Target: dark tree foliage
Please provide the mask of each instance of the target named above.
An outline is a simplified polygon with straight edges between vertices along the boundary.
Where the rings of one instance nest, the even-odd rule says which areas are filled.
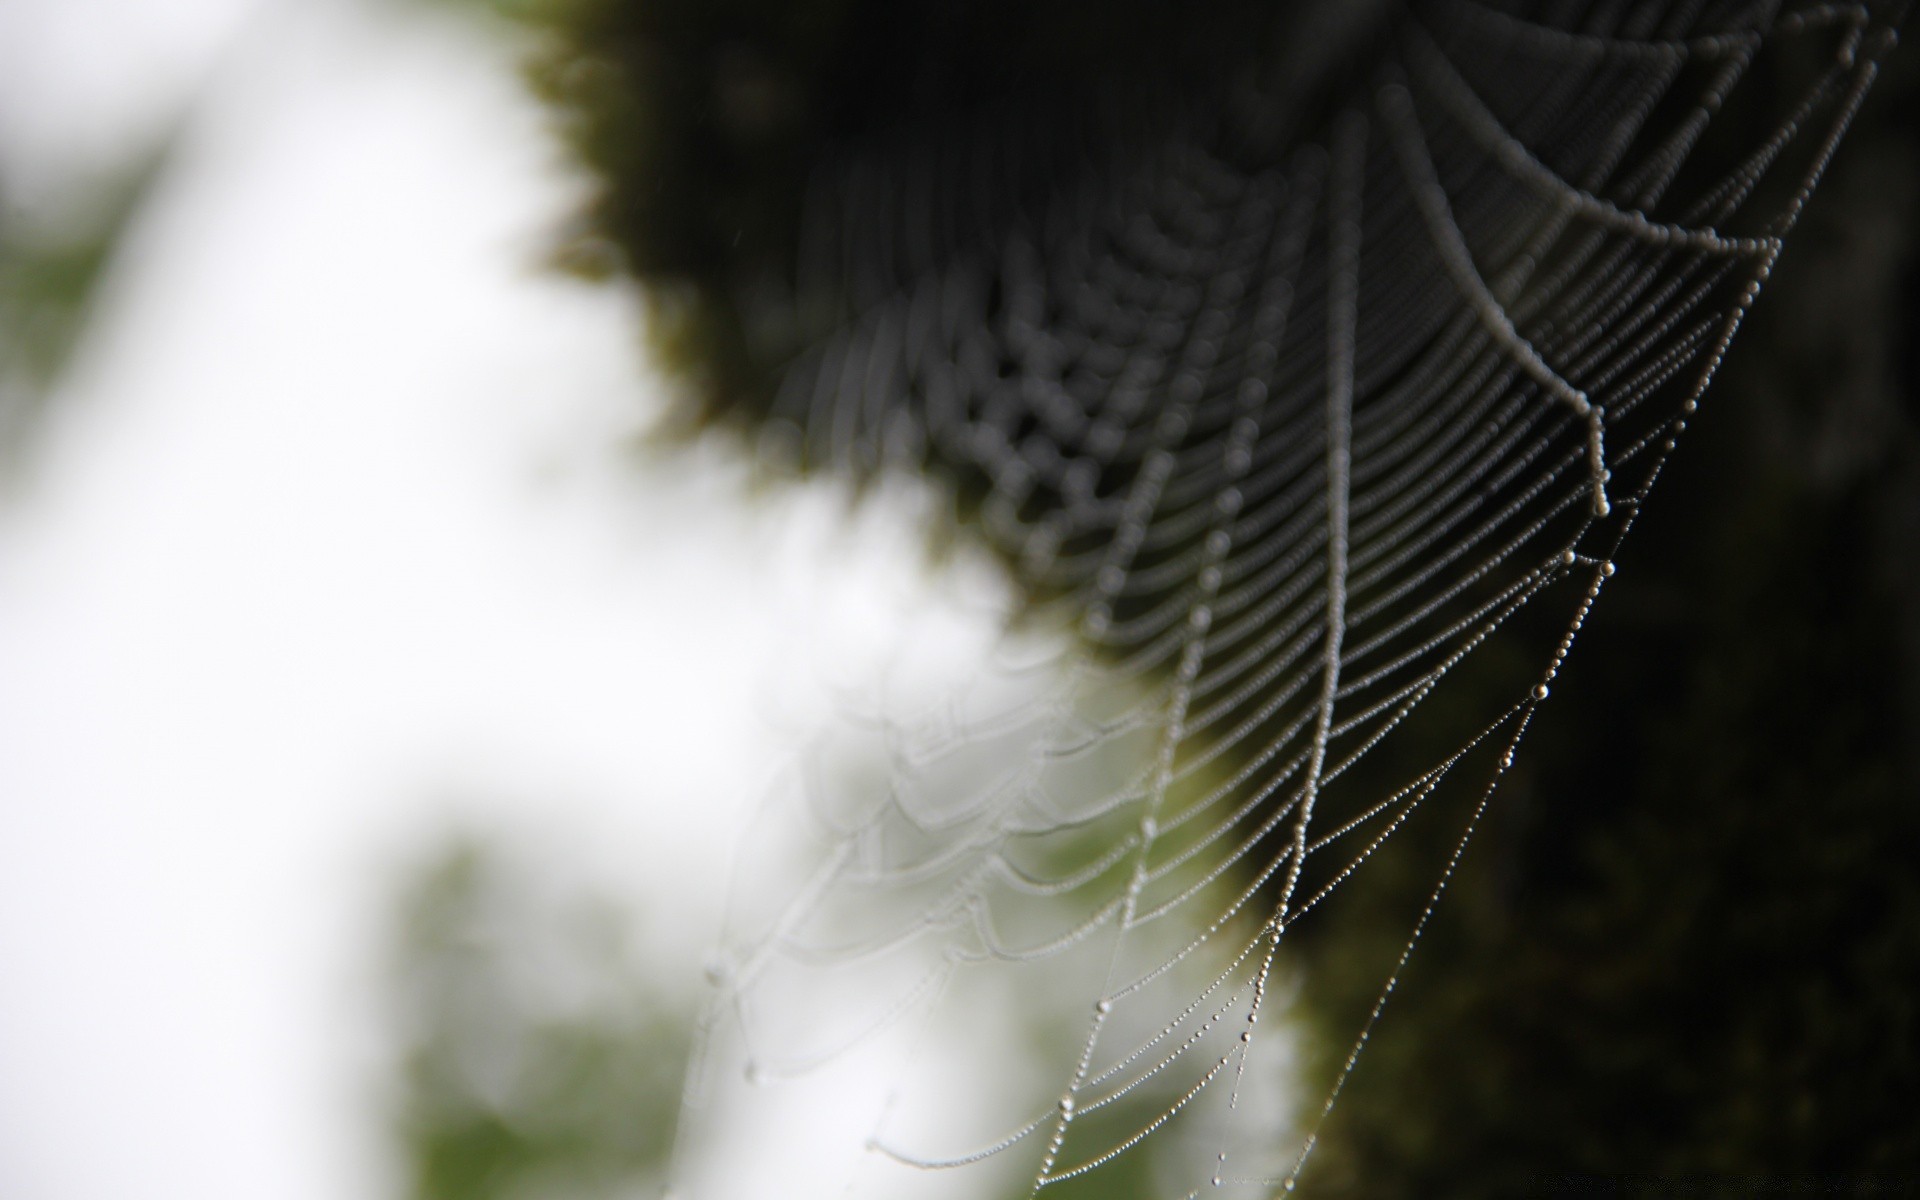
[[[824,157],[889,140],[934,141],[970,122],[993,121],[1072,128],[1078,123],[1145,128],[1194,92],[1222,86],[1237,70],[1264,59],[1284,62],[1310,93],[1344,57],[1336,47],[1364,38],[1379,0],[1297,5],[1284,10],[1245,0],[1177,6],[1145,0],[1055,0],[1051,3],[837,0],[791,4],[754,0],[532,0],[525,14],[554,37],[531,71],[536,87],[559,112],[564,137],[597,174],[599,187],[582,237],[566,247],[563,260],[580,271],[628,270],[649,285],[657,347],[686,377],[692,419],[724,418],[748,429],[765,410],[782,367],[819,328],[797,327],[781,303],[793,295],[805,192],[811,173]],[[1325,56],[1309,48],[1331,43],[1337,50]]]

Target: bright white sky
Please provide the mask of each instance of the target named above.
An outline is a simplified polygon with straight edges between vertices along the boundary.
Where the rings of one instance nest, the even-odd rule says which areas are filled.
[[[194,95],[187,149],[121,264],[78,373],[62,391],[24,491],[0,510],[0,1195],[13,1200],[335,1200],[393,1194],[377,1096],[381,1049],[369,997],[391,874],[454,817],[552,836],[590,870],[675,898],[661,969],[673,975],[708,942],[735,810],[787,743],[764,719],[769,665],[794,645],[796,577],[866,630],[869,610],[912,578],[880,557],[840,555],[826,497],[787,498],[777,513],[743,505],[738,470],[713,454],[636,470],[617,445],[658,402],[637,350],[631,299],[542,274],[540,253],[571,192],[502,42],[456,16],[386,0],[9,0],[0,6],[0,148],[30,198],[137,146]]]

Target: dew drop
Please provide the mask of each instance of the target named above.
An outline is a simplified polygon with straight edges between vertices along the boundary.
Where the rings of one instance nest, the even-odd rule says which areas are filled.
[[[1601,575],[1605,577],[1612,577],[1615,573],[1615,567],[1613,563],[1609,561],[1602,564],[1600,568]]]
[[[1535,700],[1545,700],[1549,694],[1549,688],[1543,683],[1535,686],[1532,691],[1532,695]]]

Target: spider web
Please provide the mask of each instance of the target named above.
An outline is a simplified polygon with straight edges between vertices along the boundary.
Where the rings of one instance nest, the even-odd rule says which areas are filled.
[[[950,479],[1027,597],[968,679],[921,704],[879,699],[849,722],[882,779],[859,784],[823,750],[789,783],[819,851],[715,963],[716,996],[690,1082],[682,1144],[728,1079],[806,1077],[882,1043],[890,1080],[860,1168],[952,1172],[962,1196],[1008,1186],[1061,1195],[1135,1167],[1153,1141],[1150,1194],[1265,1196],[1292,1189],[1516,750],[1612,570],[1612,560],[1893,39],[1888,15],[1867,6],[1691,2],[1504,5],[1438,0],[1380,9],[1328,104],[1302,101],[1285,70],[1246,72],[1146,123],[999,123],[854,151],[818,171],[796,312],[836,314],[786,377],[767,435],[782,453],[867,478],[929,473]],[[1322,1095],[1296,1095],[1298,1040],[1271,1018],[1303,980],[1285,951],[1390,842],[1423,821],[1445,830],[1405,940]],[[972,1047],[1012,1036],[981,1014],[1009,995],[1042,1034],[1019,1067]],[[957,1084],[955,1047],[983,1077]]]

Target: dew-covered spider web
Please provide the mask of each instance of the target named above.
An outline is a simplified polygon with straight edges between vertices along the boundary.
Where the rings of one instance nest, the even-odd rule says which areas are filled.
[[[699,1193],[695,1158],[755,1153],[713,1132],[736,1092],[794,1087],[862,1061],[879,1081],[849,1146],[848,1194],[1267,1196],[1313,1184],[1312,1152],[1470,840],[1606,581],[1621,545],[1892,41],[1892,13],[1854,4],[1432,0],[1290,27],[1343,47],[1314,89],[1298,84],[1317,47],[1299,40],[1187,97],[1113,95],[1040,121],[1004,114],[851,148],[816,171],[789,324],[821,331],[787,373],[767,426],[772,451],[869,480],[944,478],[1021,596],[965,670],[863,696],[778,792],[767,825],[801,824],[814,852],[744,858],[741,912],[713,969],[716,991],[683,1114],[681,1192]],[[1397,952],[1378,963],[1379,992],[1308,1084],[1286,1010],[1312,981],[1288,951],[1388,847],[1421,827],[1432,853]]]

